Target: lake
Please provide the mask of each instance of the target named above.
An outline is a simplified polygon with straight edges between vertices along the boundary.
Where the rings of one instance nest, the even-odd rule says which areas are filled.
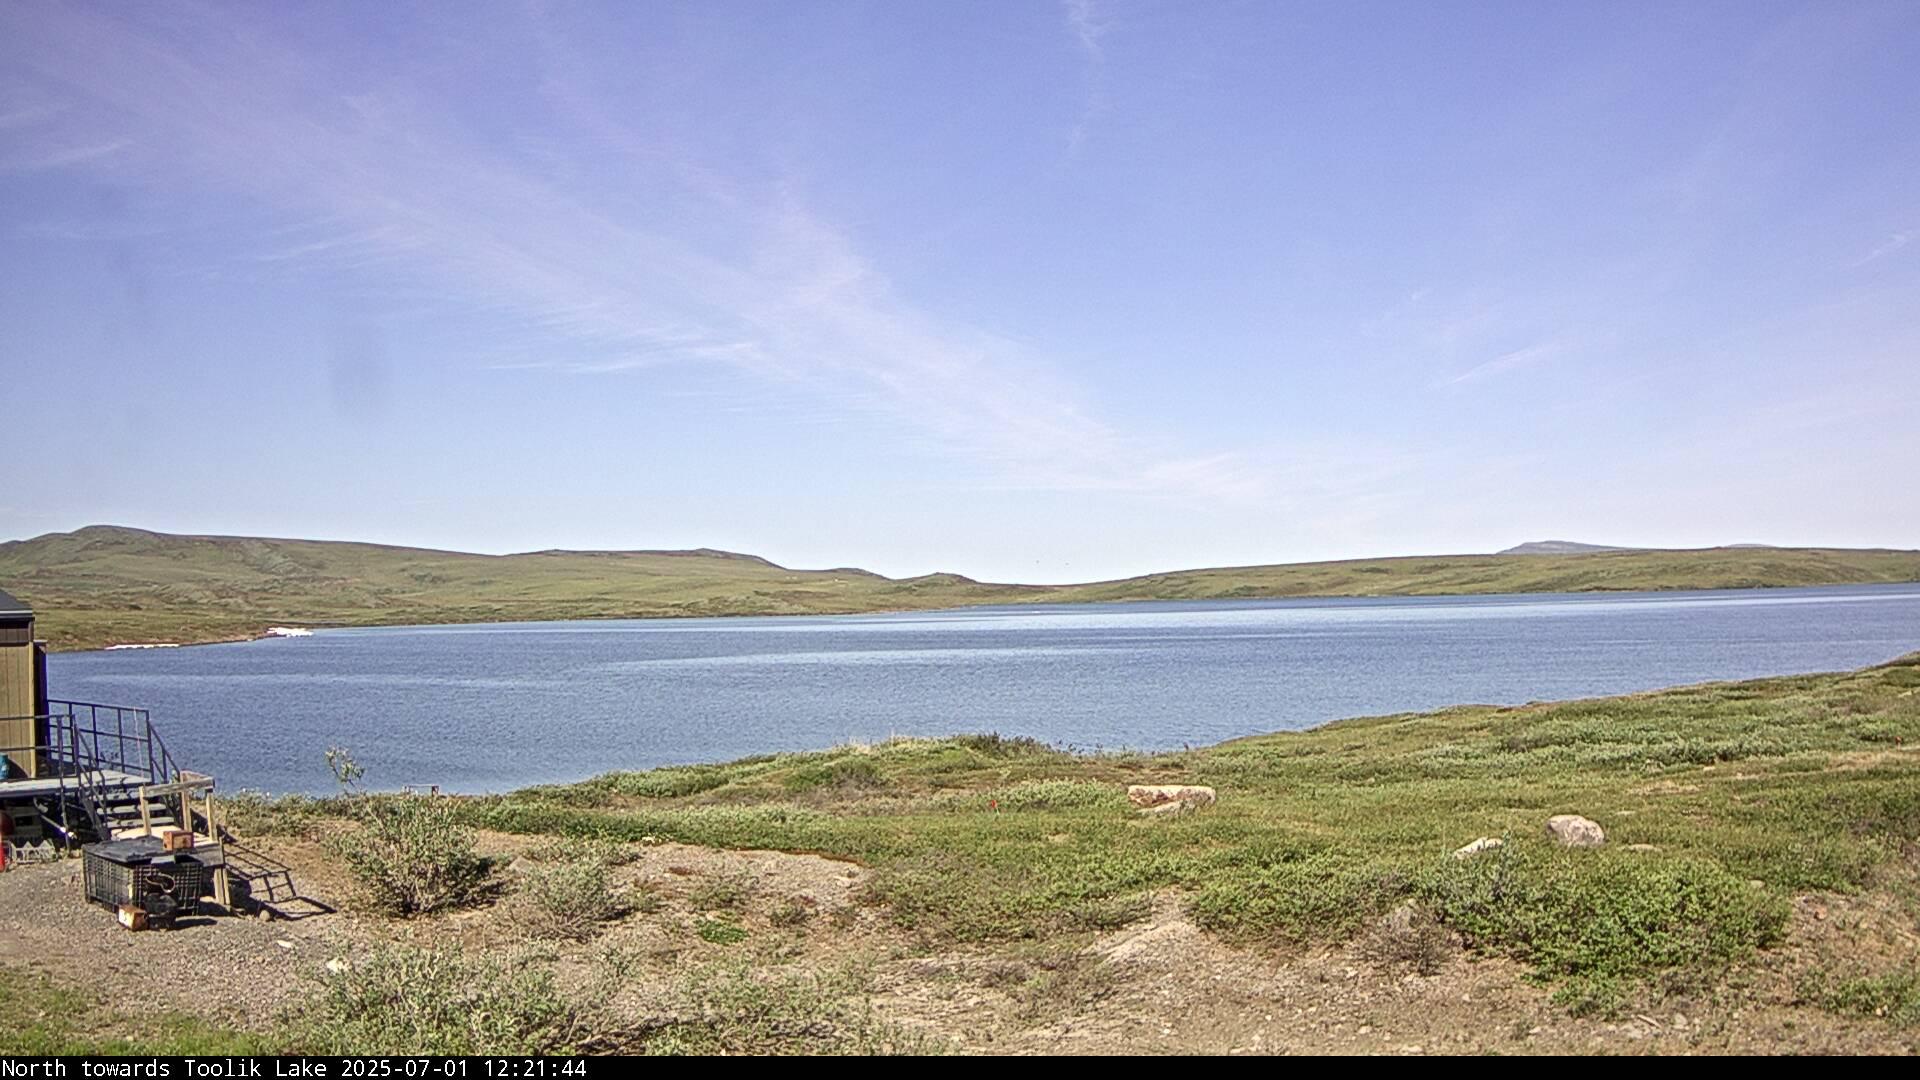
[[[1708,680],[1854,668],[1920,649],[1920,585],[1701,592],[1180,602],[1003,607],[864,616],[602,621],[320,630],[315,636],[188,648],[57,654],[49,659],[54,697],[146,707],[183,766],[217,775],[224,790],[329,791],[324,749],[349,746],[375,788],[434,783],[457,792],[497,791],[607,772],[913,735],[995,731],[1082,749],[1171,749],[1349,717],[1469,703],[1510,703],[1609,694]]]

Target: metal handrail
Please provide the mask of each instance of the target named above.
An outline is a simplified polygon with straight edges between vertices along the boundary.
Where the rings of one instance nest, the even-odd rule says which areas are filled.
[[[110,770],[137,777],[150,784],[175,783],[182,776],[175,761],[144,709],[84,702],[50,700],[47,713],[30,717],[43,724],[48,742],[28,747],[0,748],[0,753],[15,751],[41,751],[47,777],[56,781],[60,797],[63,831],[72,825],[66,818],[67,807],[78,802],[97,833],[108,828],[100,809],[105,800],[104,773]],[[191,822],[191,799],[184,793],[180,795],[180,822]]]

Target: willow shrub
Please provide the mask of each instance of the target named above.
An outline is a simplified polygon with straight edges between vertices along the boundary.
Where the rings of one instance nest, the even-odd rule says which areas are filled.
[[[431,795],[357,796],[354,816],[360,827],[334,838],[331,844],[360,883],[372,908],[397,917],[410,917],[465,906],[480,900],[491,891],[492,862],[476,853],[474,830],[459,822],[456,800]]]

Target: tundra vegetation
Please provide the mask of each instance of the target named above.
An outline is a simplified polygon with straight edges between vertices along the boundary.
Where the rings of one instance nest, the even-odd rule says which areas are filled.
[[[374,795],[284,803],[292,828],[363,837],[381,851],[413,849],[380,830],[420,828],[443,840],[472,829],[534,847],[498,888],[463,891],[448,904],[524,906],[527,930],[509,992],[485,990],[503,956],[396,951],[339,971],[278,1029],[230,1036],[339,1051],[462,1049],[513,1053],[543,1049],[871,1051],[928,1047],[870,1007],[858,971],[813,970],[775,978],[747,974],[744,957],[766,934],[834,934],[839,924],[761,893],[752,874],[714,876],[689,888],[685,916],[710,962],[675,991],[681,1004],[637,1021],[595,1012],[622,975],[612,950],[569,984],[541,959],[542,941],[591,941],[610,922],[657,918],[645,896],[620,891],[607,873],[624,852],[669,842],[707,850],[814,852],[864,867],[864,906],[914,953],[973,948],[1000,957],[1036,1011],[1055,993],[1093,992],[1110,973],[1078,944],[1141,919],[1171,897],[1192,923],[1231,946],[1279,958],[1350,943],[1385,970],[1425,973],[1461,954],[1517,961],[1570,1015],[1630,1016],[1666,995],[1710,992],[1739,1007],[1743,971],[1782,945],[1808,898],[1873,896],[1902,912],[1908,941],[1920,928],[1920,653],[1861,671],[1702,685],[1623,697],[1363,718],[1175,753],[1078,755],[997,734],[899,742],[629,773],[475,799]],[[1920,970],[1914,958],[1844,941],[1825,967],[1805,973],[1797,1004],[1814,1024],[1863,1017],[1900,1039],[1920,1021]],[[1143,815],[1126,802],[1134,783],[1195,783],[1217,788],[1217,804],[1187,813]],[[1606,844],[1577,850],[1554,843],[1542,823],[1556,813],[1582,813],[1605,825]],[[93,1036],[45,1018],[4,1046],[78,1046]],[[260,799],[245,821],[269,834],[282,804]],[[1481,836],[1505,842],[1467,858],[1453,852]]]
[[[56,649],[95,648],[114,643],[219,641],[252,637],[275,625],[351,626],[599,618],[852,613],[1014,603],[1331,596],[1428,595],[1772,587],[1920,581],[1920,551],[1730,547],[1680,551],[1600,550],[1569,553],[1429,556],[1189,570],[1066,587],[987,584],[950,573],[893,579],[859,569],[792,570],[750,555],[713,551],[540,552],[495,556],[341,542],[169,535],[107,525],[0,544],[0,583],[38,609],[40,628]]]

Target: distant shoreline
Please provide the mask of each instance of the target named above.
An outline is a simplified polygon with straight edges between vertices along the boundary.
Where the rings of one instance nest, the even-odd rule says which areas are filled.
[[[1139,597],[1105,600],[999,600],[931,607],[908,607],[838,612],[744,612],[723,614],[684,612],[542,618],[453,619],[365,623],[306,622],[302,627],[313,632],[354,629],[391,629],[528,624],[587,623],[663,620],[775,618],[828,618],[957,612],[997,607],[1082,606],[1118,606],[1157,603],[1266,603],[1290,601],[1490,599],[1501,597],[1587,596],[1680,593],[1724,593],[1819,589],[1920,586],[1920,580],[1797,585],[1752,585],[1715,588],[1684,586],[1641,588],[1592,588],[1576,590],[1538,590],[1500,593],[1372,593],[1218,597]],[[191,648],[305,637],[313,634],[285,635],[264,631],[191,640],[160,642],[126,642],[50,650],[61,654]]]
[[[1920,550],[1730,547],[1680,550],[1585,550],[1551,553],[1415,556],[1177,570],[1123,579],[1064,585],[1003,585],[943,572],[895,579],[856,568],[795,570],[749,555],[717,551],[548,551],[494,556],[343,542],[161,534],[110,525],[0,544],[0,585],[36,610],[38,631],[62,652],[138,643],[200,644],[254,639],[271,626],[317,627],[481,624],[498,622],[796,615],[851,615],[1052,603],[1685,591],[1920,582]]]

